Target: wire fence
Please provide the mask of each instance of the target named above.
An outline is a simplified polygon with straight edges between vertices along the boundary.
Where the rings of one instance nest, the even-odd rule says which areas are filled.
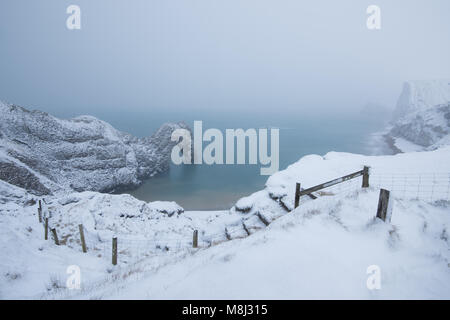
[[[450,201],[450,173],[446,172],[436,173],[394,173],[372,170],[369,176],[369,186],[372,188],[381,189],[381,188],[389,190],[395,198],[404,199],[414,199],[433,202],[441,200],[446,201]],[[313,193],[313,195],[323,197],[328,196],[332,196],[340,194],[348,194],[356,191],[361,188],[361,178],[358,177],[329,187],[326,187],[319,191]],[[301,199],[307,199],[308,195],[302,195]]]
[[[450,173],[396,173],[374,172],[370,177],[371,181],[370,185],[374,187],[386,189],[393,193],[396,198],[409,199],[417,199],[427,201],[437,201],[439,200],[450,201]]]
[[[192,247],[192,242],[187,239],[179,238],[168,238],[168,237],[157,239],[141,239],[129,238],[125,236],[117,236],[117,252],[120,257],[121,261],[129,261],[153,256],[162,255],[172,252],[178,252]],[[103,238],[96,234],[89,231],[83,227],[87,249],[94,252],[99,257],[104,257],[111,260],[113,249],[112,238]]]
[[[396,198],[405,199],[418,199],[426,201],[436,201],[441,200],[450,201],[450,172],[436,173],[392,173],[379,171],[371,169],[369,183],[370,188],[382,188],[391,191]],[[172,252],[179,252],[193,247],[193,239],[192,234],[188,237],[186,233],[164,237],[152,238],[147,239],[119,236],[117,240],[117,252],[121,261],[126,263],[148,257],[163,255]],[[237,223],[232,225],[224,226],[224,230],[214,233],[207,233],[203,231],[198,234],[198,248],[209,247],[229,240],[248,236],[248,230],[241,224]],[[111,259],[113,250],[112,237],[101,236],[98,232],[90,231],[83,227],[85,241],[88,252],[93,253],[100,258]],[[361,178],[355,178],[322,189],[313,193],[316,196],[324,197],[354,193],[361,189],[362,184]],[[49,217],[48,234],[48,240],[53,239],[51,228],[58,228],[58,215],[51,211],[50,207],[42,210],[42,224],[45,229],[45,220]],[[81,246],[80,237],[78,230],[79,221],[73,221],[68,215],[68,223],[72,226],[71,237],[76,241],[70,246]],[[60,234],[64,240],[67,235]],[[305,197],[309,199],[307,195],[302,195]],[[43,204],[48,205],[44,200]]]
[[[318,191],[312,193],[313,196],[324,197],[340,195],[346,195],[354,192],[360,189],[362,184],[360,176],[356,178],[352,179],[330,186],[325,187]],[[300,198],[300,203],[311,200],[310,195],[302,195]]]

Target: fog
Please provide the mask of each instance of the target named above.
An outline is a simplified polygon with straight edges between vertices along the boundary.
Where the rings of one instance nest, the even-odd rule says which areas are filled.
[[[379,0],[364,1],[236,0],[143,0],[123,1],[101,0],[36,0],[1,0],[0,5],[0,100],[46,111],[58,116],[67,117],[83,114],[152,114],[172,112],[175,117],[179,111],[246,112],[301,114],[308,111],[335,112],[355,110],[369,103],[381,104],[390,108],[394,106],[404,80],[441,78],[448,77],[450,69],[449,1]],[[381,9],[381,30],[369,30],[366,26],[366,7],[376,3]],[[66,29],[67,8],[71,3],[81,7],[81,30]]]

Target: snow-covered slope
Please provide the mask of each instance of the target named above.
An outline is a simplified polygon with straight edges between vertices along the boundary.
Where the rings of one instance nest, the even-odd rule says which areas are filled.
[[[61,120],[41,111],[30,111],[24,108],[0,102],[0,179],[39,195],[47,194],[60,190],[77,190],[111,191],[137,185],[144,179],[157,173],[168,169],[171,149],[174,144],[170,139],[172,131],[178,128],[189,128],[185,123],[165,124],[151,137],[140,139],[119,131],[107,123],[91,116],[82,116],[68,120]]]
[[[450,298],[450,241],[448,236],[450,223],[450,161],[450,146],[429,152],[407,153],[391,156],[369,156],[332,152],[324,156],[309,155],[269,178],[264,189],[242,199],[229,211],[213,212],[183,212],[176,204],[160,202],[147,204],[127,195],[112,195],[93,192],[72,193],[61,197],[46,197],[43,206],[52,227],[56,228],[63,243],[59,248],[51,240],[43,241],[43,227],[38,221],[36,205],[32,201],[32,196],[13,186],[4,187],[4,198],[16,200],[5,201],[0,208],[0,297],[5,298],[218,298],[355,298],[359,299],[396,298]],[[361,169],[365,164],[370,166],[370,188],[361,189],[361,179],[354,179],[318,193],[316,201],[302,196],[299,207],[292,212],[295,183],[299,182],[306,188]],[[394,201],[392,220],[389,224],[375,219],[380,186],[391,190]],[[81,290],[70,290],[65,287],[68,265],[79,265],[82,274]],[[372,291],[367,288],[367,268],[372,265],[379,265],[381,273],[381,289]],[[119,249],[118,267],[111,267],[111,239],[114,235],[118,238]],[[78,226],[83,223],[89,252],[83,254],[79,243]],[[193,230],[199,230],[199,249],[192,249]]]
[[[125,280],[104,280],[103,286],[86,286],[86,291],[61,293],[49,297],[67,298],[138,299],[450,299],[449,239],[445,227],[450,221],[448,214],[449,207],[441,207],[427,203],[396,200],[392,224],[386,224],[374,218],[378,194],[376,190],[360,191],[343,198],[320,199],[303,206],[275,221],[263,231],[246,238],[230,241],[208,249],[202,250],[170,262],[162,268],[149,259],[133,266],[136,271],[130,277],[124,269],[119,273]],[[379,266],[381,285],[380,290],[368,290],[367,283],[369,278],[368,267]]]

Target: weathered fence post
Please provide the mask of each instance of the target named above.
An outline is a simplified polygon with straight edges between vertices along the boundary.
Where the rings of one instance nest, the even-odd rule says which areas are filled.
[[[42,223],[42,211],[41,200],[38,200],[38,211],[39,223]]]
[[[362,188],[366,188],[369,187],[369,168],[368,166],[364,166],[363,170],[362,183]]]
[[[54,239],[56,245],[59,245],[59,241],[57,235],[56,229],[54,228],[52,228],[51,231],[53,235]]]
[[[294,208],[296,208],[300,205],[299,204],[301,185],[300,183],[296,183],[295,198]]]
[[[198,248],[198,230],[194,230],[193,235],[193,248]]]
[[[45,240],[48,240],[48,217],[46,217],[45,220],[45,228],[44,226],[45,230]]]
[[[113,237],[112,240],[112,263],[113,265],[117,265],[117,237]]]
[[[81,223],[79,226],[80,238],[83,252],[86,253],[87,251],[87,249],[85,241],[83,226]]]
[[[392,213],[392,206],[390,200],[390,191],[384,189],[380,189],[379,199],[376,217],[386,222],[390,222]]]

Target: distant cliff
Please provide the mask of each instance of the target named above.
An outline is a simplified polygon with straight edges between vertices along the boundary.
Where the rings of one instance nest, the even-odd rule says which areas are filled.
[[[400,119],[415,112],[422,111],[438,105],[450,103],[450,79],[444,79],[442,80],[425,80],[407,81],[404,83],[402,91],[398,99],[396,107],[393,114],[393,120],[395,121]]]
[[[107,192],[139,185],[143,180],[160,172],[168,170],[171,150],[174,144],[170,139],[172,131],[178,128],[190,129],[185,123],[165,123],[155,134],[147,138],[137,138],[117,130],[107,123],[91,116],[81,116],[68,120],[59,119],[40,111],[30,111],[22,107],[0,103],[0,179],[11,184],[21,187],[37,195],[48,194],[60,190],[68,190],[83,191],[87,190]]]
[[[393,119],[390,127],[385,135],[385,139],[391,146],[394,152],[405,151],[410,151],[433,150],[445,145],[450,145],[450,80],[433,80],[431,81],[411,81],[405,82],[396,107],[393,114]]]

